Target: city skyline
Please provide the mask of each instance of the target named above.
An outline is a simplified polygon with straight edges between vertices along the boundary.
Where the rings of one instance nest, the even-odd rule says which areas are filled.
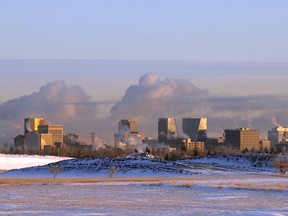
[[[182,131],[177,125],[176,119],[172,117],[158,118],[158,139],[154,137],[148,137],[138,131],[137,126],[137,121],[132,119],[123,119],[118,122],[118,133],[114,133],[114,145],[110,143],[104,142],[98,138],[96,143],[96,132],[91,132],[91,143],[82,142],[79,138],[79,133],[64,133],[64,125],[60,124],[52,124],[42,117],[35,118],[24,118],[24,135],[18,134],[14,139],[14,147],[20,151],[31,150],[42,150],[66,148],[91,148],[95,149],[104,148],[118,148],[129,150],[133,150],[142,152],[147,146],[152,145],[154,149],[166,147],[166,148],[191,150],[198,148],[202,151],[211,149],[224,148],[238,150],[261,150],[275,148],[287,149],[288,132],[288,128],[284,128],[278,125],[268,131],[268,140],[263,139],[257,129],[246,128],[224,129],[222,137],[207,137],[207,118],[182,118]],[[6,148],[8,143],[5,143]]]

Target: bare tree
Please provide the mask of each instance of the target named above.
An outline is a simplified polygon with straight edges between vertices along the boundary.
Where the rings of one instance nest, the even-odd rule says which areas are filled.
[[[110,166],[110,168],[108,170],[108,174],[110,178],[112,178],[114,174],[118,172],[117,167],[115,166]]]
[[[280,174],[285,174],[286,170],[287,172],[288,166],[288,160],[286,159],[276,159],[274,162],[275,165],[278,169]]]
[[[50,166],[48,170],[49,170],[49,172],[53,175],[54,179],[56,176],[64,171],[62,167],[61,167],[59,163],[55,164],[50,164]]]

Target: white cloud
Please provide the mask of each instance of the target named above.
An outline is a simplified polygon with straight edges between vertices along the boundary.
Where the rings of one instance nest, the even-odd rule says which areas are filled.
[[[158,74],[154,73],[150,73],[143,75],[139,80],[139,85],[151,85],[155,84],[160,80],[160,76]]]

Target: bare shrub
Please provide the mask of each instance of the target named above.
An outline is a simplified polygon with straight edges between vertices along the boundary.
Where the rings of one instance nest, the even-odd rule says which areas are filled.
[[[275,167],[278,169],[280,174],[285,174],[286,170],[287,172],[288,166],[288,159],[283,159],[279,158],[275,160],[274,163]]]
[[[56,176],[64,171],[62,167],[61,167],[59,163],[55,164],[50,164],[50,166],[48,170],[53,176],[55,178]]]
[[[173,151],[169,153],[168,156],[168,160],[174,161],[178,160],[182,158],[181,153],[180,151]]]
[[[188,182],[187,181],[184,185],[184,187],[189,188],[193,186],[193,184]]]
[[[116,166],[110,166],[110,169],[109,167],[108,172],[109,178],[112,178],[114,174],[115,174],[119,171],[118,170]]]

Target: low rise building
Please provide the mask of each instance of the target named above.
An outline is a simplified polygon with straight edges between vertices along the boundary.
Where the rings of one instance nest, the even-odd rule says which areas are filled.
[[[259,148],[259,146],[260,134],[258,130],[252,130],[249,128],[238,128],[240,129],[236,129],[230,130],[232,129],[226,129],[224,133],[225,133],[225,145],[227,145],[231,147],[232,149],[241,150],[253,150],[251,149],[258,150]]]
[[[189,138],[187,139],[185,139],[185,149],[188,151],[193,151],[195,150],[199,152],[204,153],[205,151],[205,143],[203,142],[195,142],[191,141],[191,139]]]
[[[259,145],[260,143],[260,149],[264,150],[265,149],[269,150],[271,147],[271,142],[268,140],[260,140]]]

